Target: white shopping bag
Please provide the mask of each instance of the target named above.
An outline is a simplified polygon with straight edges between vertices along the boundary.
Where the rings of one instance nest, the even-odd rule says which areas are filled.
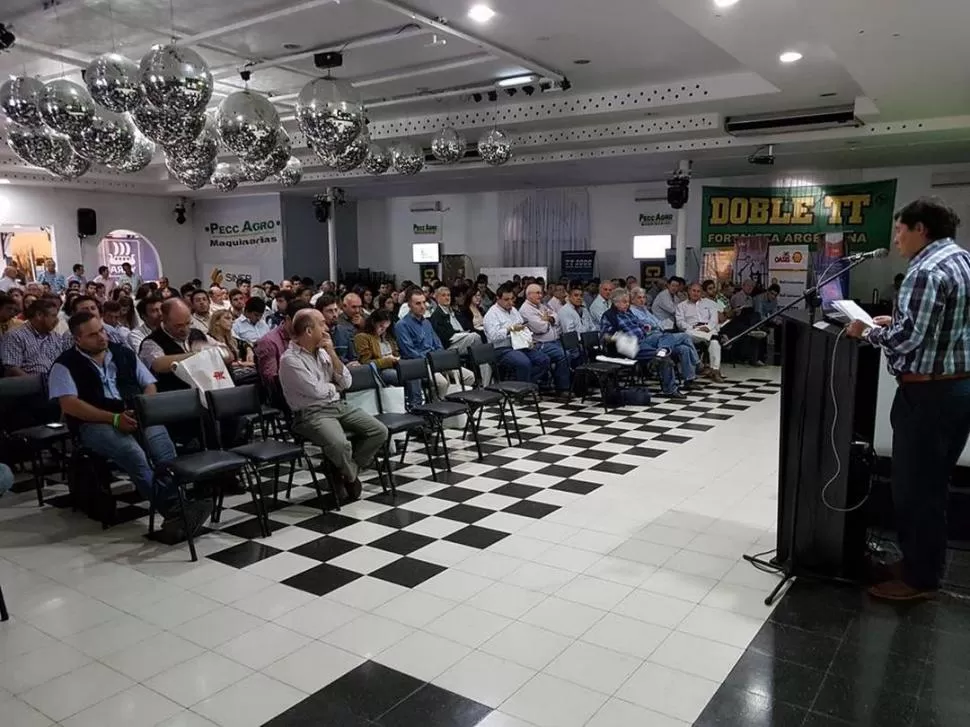
[[[529,348],[532,346],[533,338],[531,330],[527,329],[524,329],[520,331],[510,331],[510,337],[513,350],[519,350]]]
[[[618,353],[627,358],[633,359],[637,357],[639,346],[636,336],[620,332],[614,335],[614,342]]]
[[[204,349],[175,364],[172,372],[181,380],[198,390],[202,404],[206,406],[205,392],[220,389],[231,388],[235,386],[219,349],[214,347]]]
[[[464,430],[467,423],[467,414],[461,414],[451,417],[443,419],[443,428]],[[446,394],[459,393],[463,390],[460,383],[454,383],[449,380],[449,385]],[[466,391],[469,389],[463,389]]]

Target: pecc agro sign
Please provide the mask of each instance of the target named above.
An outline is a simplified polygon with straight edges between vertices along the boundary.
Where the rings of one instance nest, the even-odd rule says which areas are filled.
[[[281,220],[265,219],[252,220],[246,219],[240,223],[236,222],[211,222],[202,229],[210,235],[209,247],[234,247],[267,244],[276,244],[280,242]]]
[[[209,279],[215,269],[225,276],[226,283],[232,277],[249,277],[253,280],[282,279],[285,237],[280,199],[278,193],[240,197],[215,197],[196,200],[192,214],[197,264],[200,278]]]
[[[810,245],[813,250],[823,243],[827,234],[837,233],[842,235],[849,254],[888,246],[891,240],[896,186],[896,180],[843,185],[821,185],[798,187],[741,188],[703,187],[701,244],[704,248],[733,246],[738,239],[757,237],[766,238],[769,245]]]

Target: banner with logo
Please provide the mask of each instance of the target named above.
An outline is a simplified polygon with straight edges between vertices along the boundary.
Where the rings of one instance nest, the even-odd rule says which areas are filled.
[[[768,271],[768,237],[757,235],[737,237],[734,244],[735,253],[734,266],[735,281],[739,283],[749,279],[753,281],[756,287],[766,286]]]
[[[193,213],[196,244],[196,259],[200,265],[199,278],[210,281],[215,274],[234,278],[223,282],[230,287],[239,276],[250,276],[253,282],[269,279],[279,281],[283,276],[283,253],[280,197],[276,194],[203,199],[197,201]],[[327,255],[324,248],[320,254]]]
[[[161,262],[157,251],[152,243],[139,233],[128,230],[117,230],[110,233],[101,240],[98,246],[98,254],[99,266],[107,266],[111,277],[116,278],[124,274],[121,266],[125,263],[129,263],[136,274],[146,281],[155,281],[163,275]]]
[[[797,245],[793,246],[772,246],[769,250],[769,284],[777,284],[780,288],[779,301],[780,305],[786,305],[801,296],[806,288],[809,268],[810,250],[809,245]]]
[[[595,250],[588,250],[584,251],[561,251],[561,262],[560,275],[567,278],[571,281],[576,280],[590,280],[595,277]]]
[[[809,245],[814,250],[824,243],[827,234],[841,234],[848,254],[887,247],[891,239],[896,186],[896,180],[854,184],[756,188],[703,187],[701,243],[703,248],[733,246],[738,238],[764,237],[769,245]]]
[[[638,234],[673,234],[675,222],[674,210],[663,200],[637,203],[637,227],[642,231]]]

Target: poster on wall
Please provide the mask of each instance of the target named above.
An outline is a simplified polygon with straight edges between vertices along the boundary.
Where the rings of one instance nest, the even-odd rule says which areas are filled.
[[[638,200],[636,208],[638,234],[662,234],[673,231],[674,223],[674,212],[664,200]]]
[[[256,283],[261,282],[266,279],[261,277],[259,268],[251,266],[231,264],[227,266],[222,263],[210,261],[203,261],[201,265],[203,272],[200,277],[205,285],[217,285],[228,290],[238,287],[243,282]]]
[[[772,246],[769,250],[769,284],[776,284],[780,287],[779,302],[782,306],[792,302],[802,295],[807,285],[809,268],[810,250],[809,245],[797,245],[795,246]]]
[[[818,185],[814,186],[751,188],[703,187],[701,242],[703,248],[733,246],[739,237],[763,236],[770,245],[809,245],[813,250],[823,244],[827,234],[841,234],[848,254],[889,246],[892,233],[896,180],[844,185]]]
[[[35,281],[42,270],[46,261],[55,256],[54,244],[51,229],[46,227],[31,229],[24,228],[0,231],[0,240],[4,261],[18,269],[23,275],[26,282]]]
[[[722,248],[718,249],[708,249],[703,251],[701,280],[715,280],[719,285],[724,282],[733,281],[734,277],[735,253],[734,248]]]
[[[734,266],[735,276],[738,282],[750,279],[754,282],[756,287],[766,286],[768,271],[768,237],[757,235],[737,237],[734,244],[735,253]]]
[[[596,254],[595,250],[588,250],[584,251],[561,251],[561,276],[573,280],[590,280],[595,277],[594,273],[595,267],[595,258]]]
[[[280,280],[283,276],[283,256],[281,214],[279,196],[274,194],[243,197],[216,198],[199,200],[193,211],[196,245],[196,260],[200,263],[199,278],[210,281],[214,275],[224,275],[224,286],[231,286],[238,276],[251,276],[251,281]]]
[[[134,272],[146,281],[157,281],[163,274],[162,265],[156,249],[150,241],[139,233],[128,230],[116,230],[103,237],[98,246],[98,254],[99,266],[107,266],[111,277],[116,278],[124,274],[122,265],[126,263],[130,264]]]

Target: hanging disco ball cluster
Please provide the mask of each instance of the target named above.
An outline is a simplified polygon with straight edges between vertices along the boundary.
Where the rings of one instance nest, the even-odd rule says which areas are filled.
[[[271,176],[287,187],[300,183],[302,171],[299,159],[290,155],[290,143],[274,107],[264,96],[247,90],[230,94],[215,111],[205,112],[213,91],[213,77],[205,60],[192,49],[172,44],[155,46],[137,63],[114,52],[96,57],[83,72],[84,86],[64,79],[45,83],[30,77],[15,77],[0,85],[0,109],[14,125],[8,131],[7,144],[25,163],[45,169],[57,178],[76,179],[87,172],[93,162],[128,174],[143,170],[151,161],[158,146],[163,150],[168,171],[189,189],[199,189],[209,183],[224,191],[234,190],[240,181],[262,181]],[[216,163],[222,147],[239,155],[239,163]]]
[[[327,166],[337,171],[346,173],[359,167],[370,175],[380,175],[392,168],[401,175],[415,175],[423,169],[426,159],[421,148],[403,141],[389,148],[371,142],[369,129],[360,97],[351,84],[329,77],[316,79],[306,84],[298,96],[296,114],[300,129],[306,138],[308,145]],[[456,164],[464,157],[466,150],[466,139],[451,127],[439,131],[431,141],[432,155],[442,164]],[[478,152],[483,161],[492,166],[499,166],[511,160],[512,148],[508,135],[496,128],[482,135],[478,143]]]

